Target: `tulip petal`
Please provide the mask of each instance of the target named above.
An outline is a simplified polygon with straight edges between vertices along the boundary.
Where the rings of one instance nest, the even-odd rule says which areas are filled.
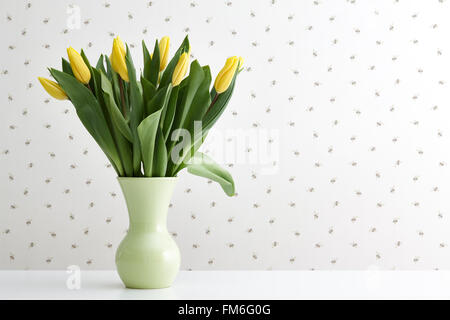
[[[169,56],[169,52],[170,38],[166,36],[164,37],[163,37],[159,43],[160,61],[160,71],[164,70],[167,65]]]
[[[81,56],[76,50],[71,47],[67,48],[67,52],[73,73],[77,80],[84,84],[88,84],[90,80],[91,76],[89,69]]]
[[[225,64],[225,65],[222,69],[218,74],[215,81],[214,86],[215,89],[218,94],[222,93],[227,90],[232,80],[237,67],[240,60],[235,56],[228,58]]]
[[[51,80],[45,78],[39,77],[38,78],[38,79],[43,87],[49,95],[50,95],[54,98],[60,100],[67,100],[68,98],[66,94],[63,90],[59,85],[59,84]]]
[[[117,72],[124,81],[129,82],[129,79],[128,72],[125,59],[126,53],[125,49],[124,44],[120,38],[121,37],[116,37],[113,41],[113,47],[112,52],[110,58],[111,64],[114,71]]]
[[[185,51],[180,57],[180,58],[174,70],[172,78],[172,85],[175,86],[179,85],[183,79],[187,71],[187,70],[189,63],[189,57],[188,55]]]

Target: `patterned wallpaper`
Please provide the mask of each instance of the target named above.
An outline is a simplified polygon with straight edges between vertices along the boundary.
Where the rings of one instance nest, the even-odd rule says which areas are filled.
[[[164,35],[171,35],[173,51],[186,34],[190,36],[193,57],[211,66],[215,75],[230,54],[245,57],[245,71],[241,75],[236,92],[216,131],[213,141],[206,142],[205,151],[220,153],[217,149],[252,136],[234,147],[240,157],[228,158],[223,161],[235,177],[238,195],[228,199],[217,184],[183,173],[177,186],[169,212],[169,229],[182,250],[182,269],[433,269],[450,268],[450,113],[449,109],[450,31],[450,1],[424,1],[400,0],[323,0],[293,1],[271,0],[238,1],[234,0],[72,1],[2,0],[0,4],[2,39],[0,46],[0,269],[56,269],[75,264],[87,269],[114,269],[114,253],[127,228],[127,212],[121,191],[107,160],[79,122],[71,104],[50,99],[39,85],[36,76],[48,76],[47,66],[58,67],[67,47],[84,48],[89,58],[95,61],[100,52],[110,53],[113,37],[118,35],[131,45],[136,64],[141,68],[141,38],[150,44]],[[266,147],[272,150],[268,157],[261,156]]]

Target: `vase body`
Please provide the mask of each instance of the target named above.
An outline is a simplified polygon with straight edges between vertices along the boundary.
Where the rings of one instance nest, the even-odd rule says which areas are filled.
[[[177,245],[167,230],[167,214],[170,201],[177,178],[165,177],[146,178],[120,177],[118,179],[126,201],[129,215],[129,226],[127,234],[118,247],[115,259],[118,273],[126,287],[144,289],[163,288],[171,286],[178,272],[180,264],[180,253]]]

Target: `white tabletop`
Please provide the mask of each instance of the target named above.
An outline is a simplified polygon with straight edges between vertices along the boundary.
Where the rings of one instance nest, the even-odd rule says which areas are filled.
[[[166,289],[146,290],[125,289],[115,271],[80,271],[80,289],[74,288],[74,283],[67,285],[69,274],[65,271],[0,271],[0,299],[253,299],[392,299],[450,299],[450,271],[289,271],[181,271],[172,287]]]

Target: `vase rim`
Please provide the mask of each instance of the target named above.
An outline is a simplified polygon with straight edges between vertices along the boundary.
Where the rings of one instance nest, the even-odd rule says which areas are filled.
[[[121,181],[128,180],[150,180],[154,181],[158,180],[167,181],[174,180],[178,180],[178,177],[117,177],[118,180],[123,180]]]

